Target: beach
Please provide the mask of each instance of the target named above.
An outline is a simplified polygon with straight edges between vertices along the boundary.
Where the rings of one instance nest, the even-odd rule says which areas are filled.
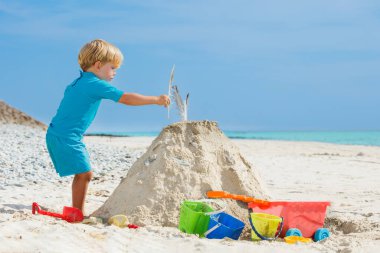
[[[244,240],[235,241],[228,239],[212,240],[182,233],[177,228],[148,225],[137,229],[120,228],[103,224],[73,224],[46,216],[32,214],[31,207],[33,202],[61,213],[63,206],[71,206],[71,177],[60,178],[52,166],[45,144],[45,130],[21,125],[3,124],[0,129],[0,252],[205,252],[346,252],[377,252],[380,247],[380,185],[377,181],[380,177],[380,147],[352,145],[340,145],[327,143],[253,140],[232,140],[257,173],[266,191],[272,200],[305,201],[330,201],[332,205],[328,208],[325,226],[331,233],[331,237],[323,241],[315,243],[290,245],[282,241],[270,241],[255,242]],[[90,184],[86,201],[86,215],[91,214],[105,202],[126,175],[136,160],[143,155],[154,139],[150,137],[109,137],[87,136],[84,140],[90,154],[95,177]]]

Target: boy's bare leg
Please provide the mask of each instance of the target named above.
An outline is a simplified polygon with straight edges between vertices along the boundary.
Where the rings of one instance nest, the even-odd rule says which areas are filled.
[[[84,173],[78,174],[76,174],[73,180],[72,187],[72,206],[79,209],[83,212],[84,212],[84,207],[85,199],[88,187],[88,185],[92,178],[92,171],[89,171]]]

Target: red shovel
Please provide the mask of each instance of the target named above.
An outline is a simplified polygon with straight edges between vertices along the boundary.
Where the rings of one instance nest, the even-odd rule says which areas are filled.
[[[37,210],[38,215],[39,214],[45,215],[53,217],[60,218],[68,222],[81,222],[83,219],[83,215],[82,211],[74,207],[70,207],[64,206],[62,214],[50,212],[43,210],[42,210],[36,202],[33,202],[32,207],[32,213],[35,214]]]

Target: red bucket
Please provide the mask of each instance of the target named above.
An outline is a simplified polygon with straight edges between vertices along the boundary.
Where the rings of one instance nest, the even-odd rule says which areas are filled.
[[[269,202],[269,205],[264,206],[251,201],[248,205],[248,208],[252,209],[252,212],[266,213],[278,216],[283,217],[284,222],[282,231],[279,237],[285,237],[286,231],[290,228],[298,228],[302,233],[302,237],[312,237],[316,230],[323,227],[326,214],[326,210],[330,203],[331,202],[289,202],[280,201],[276,202]]]

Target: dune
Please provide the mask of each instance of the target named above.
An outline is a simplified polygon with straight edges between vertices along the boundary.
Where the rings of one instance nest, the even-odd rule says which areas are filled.
[[[24,125],[32,127],[39,128],[47,129],[47,126],[43,123],[39,121],[19,110],[9,105],[3,101],[0,100],[0,124],[11,124]]]

